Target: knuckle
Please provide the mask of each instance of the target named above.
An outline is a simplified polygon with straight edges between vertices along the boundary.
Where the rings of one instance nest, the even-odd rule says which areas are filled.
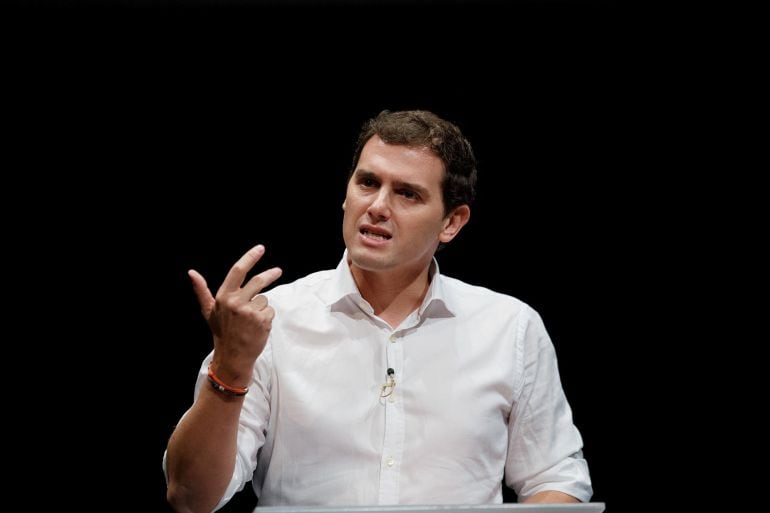
[[[226,297],[219,301],[223,306],[229,309],[234,309],[237,305],[233,298],[231,297]]]
[[[271,329],[272,320],[274,316],[274,311],[268,307],[267,309],[257,312],[257,322],[260,328],[267,330]]]

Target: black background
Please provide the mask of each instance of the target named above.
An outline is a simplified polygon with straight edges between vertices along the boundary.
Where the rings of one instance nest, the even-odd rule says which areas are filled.
[[[652,321],[659,295],[655,285],[664,248],[674,233],[658,229],[671,201],[650,146],[660,143],[647,124],[657,110],[659,76],[651,75],[640,48],[638,15],[607,2],[341,2],[331,3],[291,2],[280,7],[269,2],[127,2],[105,5],[30,2],[10,9],[9,68],[13,70],[11,101],[16,129],[7,142],[31,148],[19,174],[45,167],[52,175],[37,192],[64,207],[50,221],[53,236],[69,249],[65,262],[80,275],[80,289],[101,321],[96,341],[103,364],[94,372],[125,393],[109,407],[85,405],[104,415],[105,430],[87,442],[112,455],[95,468],[109,474],[101,504],[106,508],[130,494],[147,510],[167,511],[160,459],[174,424],[191,403],[195,374],[211,343],[185,273],[195,267],[216,287],[234,261],[256,242],[267,245],[264,265],[284,268],[283,283],[337,264],[344,248],[340,228],[346,176],[360,123],[384,109],[425,108],[457,123],[472,142],[479,164],[479,191],[469,226],[438,257],[442,273],[519,297],[541,313],[557,349],[564,386],[583,436],[597,501],[607,501],[609,511],[630,510],[652,485],[642,471],[657,460],[651,441],[657,420],[644,403],[652,394],[651,371],[642,365],[661,326]],[[249,511],[249,497],[229,505],[225,511]],[[125,456],[129,478],[110,474]]]

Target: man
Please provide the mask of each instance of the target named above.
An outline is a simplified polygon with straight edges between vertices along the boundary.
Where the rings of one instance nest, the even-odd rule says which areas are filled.
[[[319,272],[261,294],[282,272],[277,268],[266,270],[243,283],[248,272],[262,258],[264,246],[253,247],[233,266],[214,297],[200,273],[190,271],[193,287],[213,333],[214,349],[203,364],[196,388],[196,400],[172,434],[167,452],[168,499],[178,512],[204,512],[220,507],[252,478],[261,505],[477,504],[502,502],[502,479],[526,502],[573,502],[590,500],[592,490],[581,441],[559,381],[554,349],[538,314],[517,299],[440,275],[434,254],[440,245],[449,243],[469,220],[477,175],[472,148],[456,126],[426,111],[385,112],[363,125],[345,197],[343,229],[346,251],[336,270]]]

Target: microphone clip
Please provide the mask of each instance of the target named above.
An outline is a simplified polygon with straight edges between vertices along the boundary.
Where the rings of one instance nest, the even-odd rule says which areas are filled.
[[[394,376],[395,372],[393,368],[387,368],[387,380],[385,384],[381,385],[381,389],[380,398],[385,398],[389,396],[393,393],[396,383]]]

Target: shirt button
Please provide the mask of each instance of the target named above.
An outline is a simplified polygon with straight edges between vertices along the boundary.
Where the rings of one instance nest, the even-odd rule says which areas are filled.
[[[395,397],[393,393],[392,393],[388,396],[388,400],[390,403],[394,403],[395,401]]]
[[[395,334],[391,334],[389,337],[390,342],[394,342],[398,339],[397,338]]]
[[[392,467],[394,465],[395,461],[392,457],[388,457],[386,460],[386,464],[388,467]]]

